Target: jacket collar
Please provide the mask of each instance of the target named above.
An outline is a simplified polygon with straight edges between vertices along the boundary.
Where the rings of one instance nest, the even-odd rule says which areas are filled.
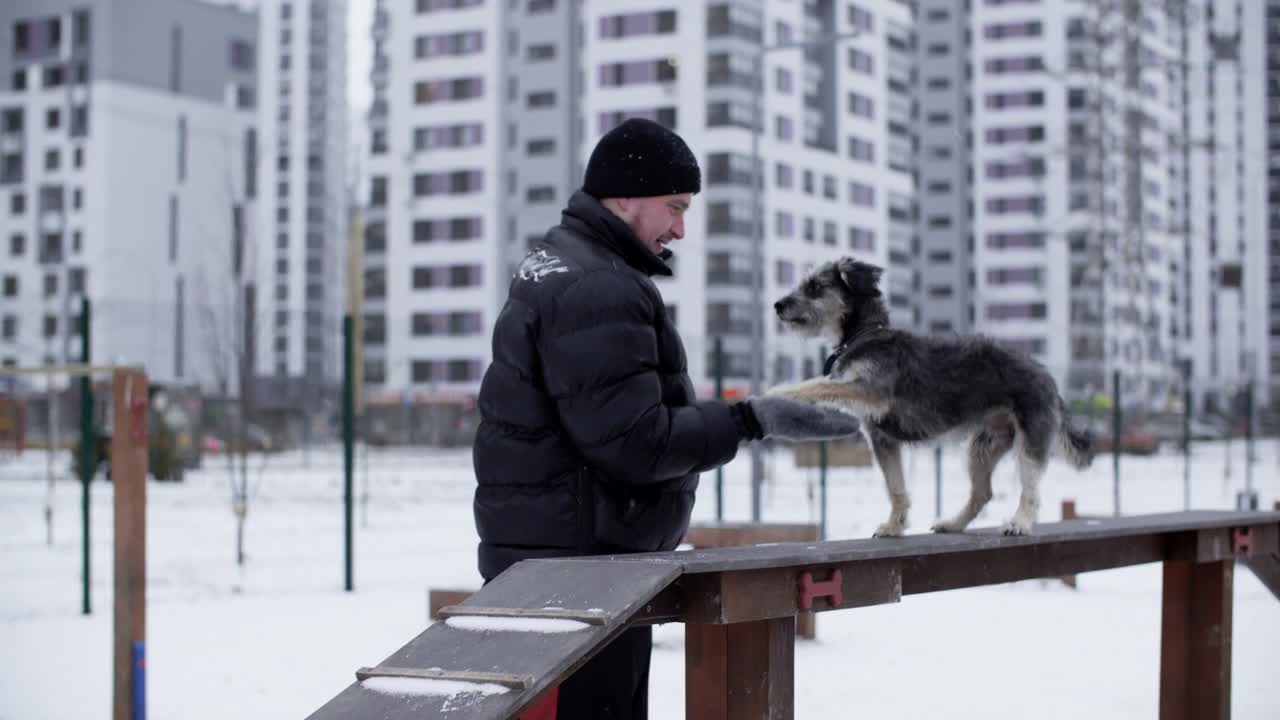
[[[655,255],[647,248],[628,225],[591,195],[579,190],[571,196],[567,208],[563,211],[561,225],[597,241],[620,256],[633,268],[650,276],[656,275],[669,276],[673,274],[666,262],[672,255],[670,250],[664,249],[661,255]]]

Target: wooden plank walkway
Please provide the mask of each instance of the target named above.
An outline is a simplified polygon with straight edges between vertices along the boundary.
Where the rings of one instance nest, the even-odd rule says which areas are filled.
[[[686,711],[689,717],[790,719],[793,705],[795,615],[805,608],[819,612],[899,601],[903,595],[1070,574],[1162,561],[1165,573],[1161,668],[1163,718],[1185,700],[1179,693],[1194,687],[1206,717],[1220,717],[1221,697],[1229,696],[1230,654],[1209,646],[1224,633],[1230,634],[1231,569],[1237,559],[1268,564],[1280,551],[1280,512],[1198,511],[1104,519],[1079,519],[1037,525],[1034,536],[1006,537],[996,527],[949,535],[929,534],[897,538],[788,543],[633,555],[524,561],[443,614],[451,619],[433,625],[379,665],[388,673],[419,670],[441,679],[496,677],[505,684],[502,692],[417,696],[389,694],[355,682],[311,716],[316,720],[347,718],[401,719],[443,717],[473,720],[515,717],[545,689],[553,687],[629,625],[673,621],[686,622]],[[586,620],[572,632],[546,633],[520,629],[533,618],[545,621]],[[458,622],[515,624],[509,629],[474,630],[457,627]]]

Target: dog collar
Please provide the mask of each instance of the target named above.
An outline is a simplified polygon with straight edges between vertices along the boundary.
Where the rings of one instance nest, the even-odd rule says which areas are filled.
[[[843,348],[837,348],[833,353],[828,356],[824,362],[823,369],[823,375],[830,375]]]
[[[829,356],[825,359],[823,367],[823,375],[830,375],[836,363],[841,355],[852,345],[859,340],[865,337],[876,333],[884,329],[885,325],[878,323],[870,329],[859,333],[854,337],[836,347]]]

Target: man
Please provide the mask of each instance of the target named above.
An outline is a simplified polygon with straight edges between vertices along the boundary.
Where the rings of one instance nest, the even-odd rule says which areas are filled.
[[[582,189],[572,196],[560,222],[520,264],[493,332],[493,361],[482,380],[478,402],[481,418],[472,454],[478,482],[473,505],[479,537],[479,570],[486,583],[520,559],[675,549],[687,529],[699,474],[732,460],[740,443],[764,438],[821,439],[853,434],[858,426],[849,416],[780,397],[752,398],[739,404],[696,400],[680,339],[651,276],[670,275],[668,245],[684,237],[684,215],[701,184],[697,160],[679,136],[654,122],[632,118],[602,137],[588,161]],[[651,634],[648,627],[628,630],[560,686],[557,718],[645,718]]]

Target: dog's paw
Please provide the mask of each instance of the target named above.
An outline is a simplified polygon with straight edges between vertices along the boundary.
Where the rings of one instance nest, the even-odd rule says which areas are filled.
[[[966,528],[968,524],[962,524],[955,520],[938,521],[931,526],[931,530],[936,533],[962,533]]]
[[[1015,518],[1005,523],[1002,528],[1002,533],[1007,536],[1024,536],[1032,534],[1031,522]]]
[[[901,537],[904,533],[904,526],[899,523],[886,522],[880,525],[872,536],[878,538],[887,537]]]

